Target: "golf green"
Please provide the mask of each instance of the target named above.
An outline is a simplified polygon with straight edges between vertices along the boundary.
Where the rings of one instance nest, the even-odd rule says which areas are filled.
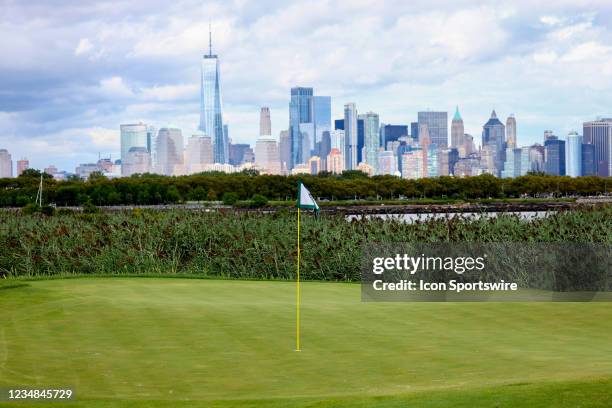
[[[153,278],[83,278],[31,281],[28,285],[0,290],[0,387],[72,387],[77,395],[70,407],[157,407],[196,406],[282,407],[525,406],[612,406],[612,303],[361,303],[359,284],[311,283],[302,284],[302,352],[295,352],[295,295],[293,283]],[[29,404],[16,401],[6,406],[25,407]]]

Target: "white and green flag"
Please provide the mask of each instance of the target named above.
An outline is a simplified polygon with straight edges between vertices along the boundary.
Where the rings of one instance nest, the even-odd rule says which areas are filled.
[[[318,213],[319,207],[312,196],[308,189],[307,189],[300,180],[298,183],[298,199],[297,204],[298,208],[303,209],[311,209]]]

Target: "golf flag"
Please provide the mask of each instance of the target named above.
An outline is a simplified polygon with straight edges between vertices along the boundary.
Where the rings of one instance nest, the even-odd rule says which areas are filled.
[[[312,209],[316,211],[314,212],[319,212],[319,207],[312,196],[308,189],[307,189],[300,180],[298,183],[298,204],[297,202],[298,209]]]
[[[315,201],[311,194],[301,181],[298,181],[297,219],[297,263],[296,286],[296,351],[301,351],[300,344],[300,305],[301,301],[300,282],[300,229],[301,209],[311,209],[318,213],[319,211],[319,207]]]

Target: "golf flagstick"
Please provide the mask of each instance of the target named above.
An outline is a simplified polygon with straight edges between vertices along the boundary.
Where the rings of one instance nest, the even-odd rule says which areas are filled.
[[[295,351],[301,351],[300,334],[300,327],[301,323],[300,318],[301,298],[300,285],[300,235],[301,209],[311,209],[318,213],[319,207],[310,193],[302,183],[300,179],[298,183],[297,218],[297,263],[296,286],[296,347]]]
[[[297,222],[297,268],[296,291],[296,351],[301,351],[300,348],[300,219],[301,217],[300,208],[298,205],[297,214],[298,219]]]

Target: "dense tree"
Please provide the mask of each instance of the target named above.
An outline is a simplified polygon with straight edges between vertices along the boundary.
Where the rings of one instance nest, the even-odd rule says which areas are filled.
[[[552,196],[587,196],[608,192],[612,187],[611,178],[589,177],[559,177],[540,174],[530,174],[516,178],[499,179],[491,175],[462,178],[442,177],[413,180],[399,178],[394,176],[379,176],[369,177],[360,171],[352,171],[337,175],[325,173],[318,176],[306,175],[294,176],[260,175],[255,172],[244,172],[232,174],[209,172],[186,176],[172,177],[149,174],[140,174],[126,178],[108,179],[97,174],[86,181],[78,179],[59,181],[43,176],[43,201],[61,206],[75,206],[90,202],[95,206],[143,204],[151,205],[183,202],[189,200],[200,201],[204,200],[215,201],[223,198],[230,192],[233,201],[249,200],[255,195],[261,195],[271,200],[295,200],[297,195],[297,183],[300,178],[305,183],[316,198],[335,200],[363,199],[367,198],[396,199],[400,197],[411,198],[456,198],[463,199]],[[40,181],[40,171],[30,169],[19,177],[0,179],[0,207],[23,206],[34,201]]]

